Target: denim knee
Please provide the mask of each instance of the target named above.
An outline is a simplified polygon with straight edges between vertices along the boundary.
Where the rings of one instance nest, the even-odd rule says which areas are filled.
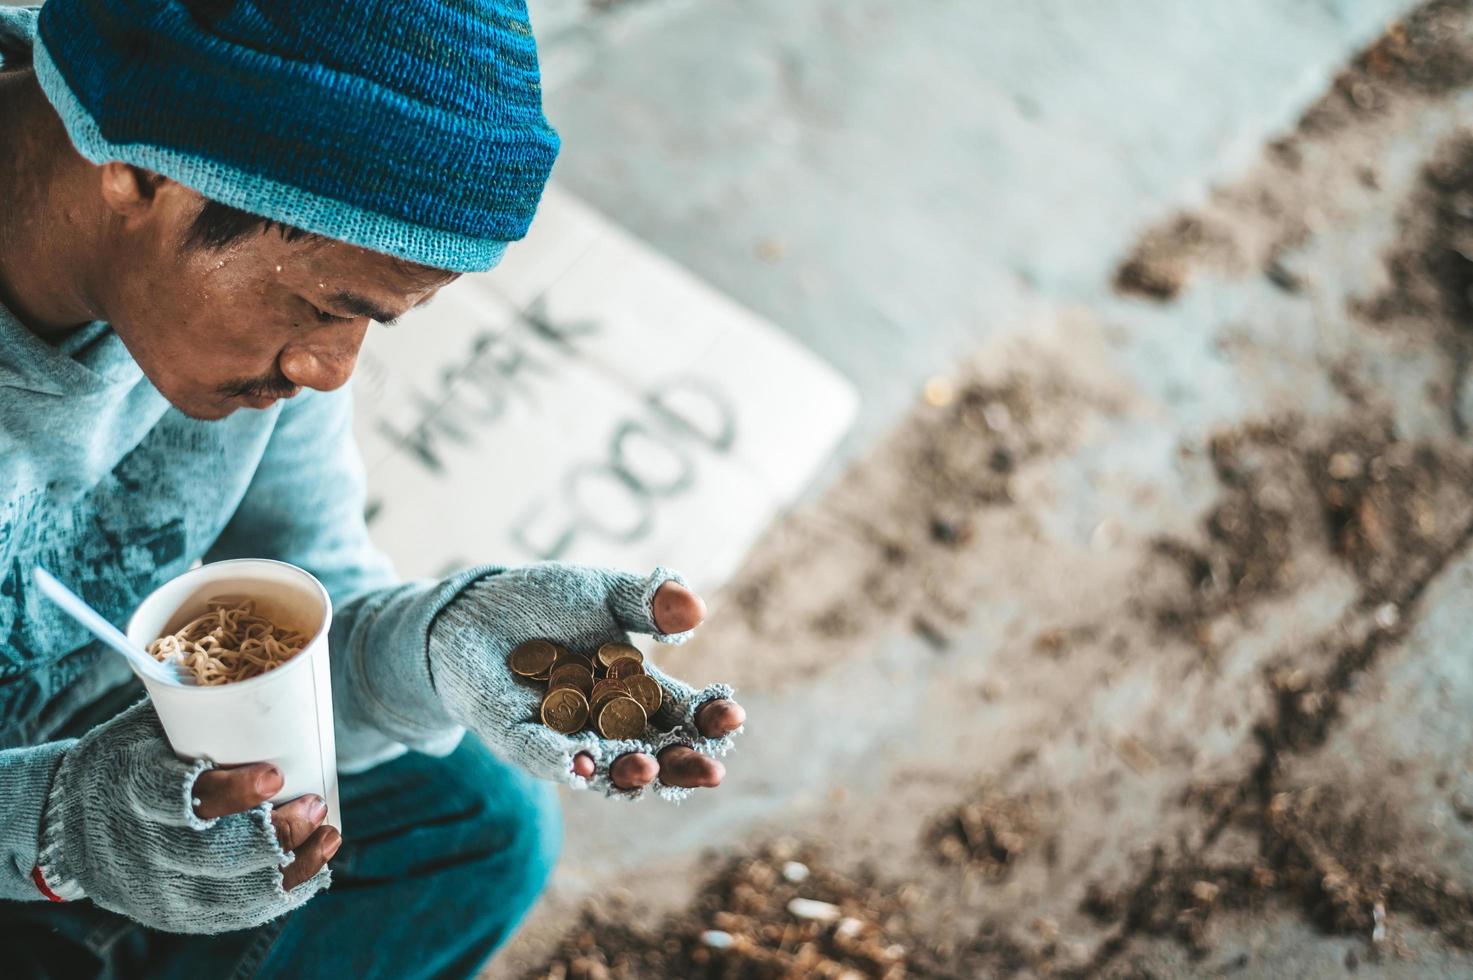
[[[468,840],[462,840],[461,873],[456,876],[460,901],[474,901],[485,928],[503,939],[531,908],[545,886],[562,847],[562,813],[554,785],[514,770],[501,770],[499,778],[479,780],[475,771],[459,774],[465,781],[458,788],[459,794],[469,793],[475,801]]]
[[[526,896],[528,908],[543,889],[560,854],[563,838],[562,814],[555,785],[546,781],[528,778],[520,786],[509,808],[515,815],[512,840],[506,849],[503,865],[502,894],[512,891]]]
[[[420,977],[471,976],[516,929],[544,889],[561,847],[562,824],[556,789],[500,761],[475,738],[467,737],[450,756],[435,757],[413,753],[344,781],[345,842],[336,860],[335,885],[294,914],[273,946],[263,973],[271,976],[345,976]]]

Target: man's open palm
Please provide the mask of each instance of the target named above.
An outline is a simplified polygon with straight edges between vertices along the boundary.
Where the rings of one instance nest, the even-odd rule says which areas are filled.
[[[491,746],[536,775],[631,796],[657,780],[664,796],[679,797],[696,788],[719,786],[725,770],[716,758],[729,748],[729,738],[743,726],[745,714],[724,684],[697,691],[646,662],[646,673],[660,685],[664,701],[639,737],[610,740],[590,731],[565,736],[543,725],[539,717],[544,685],[515,676],[506,661],[510,649],[530,639],[546,639],[590,657],[602,643],[628,640],[629,633],[648,633],[665,642],[682,642],[706,615],[703,601],[665,568],[645,577],[614,570],[559,562],[545,562],[511,568],[482,578],[458,595],[440,615],[430,633],[430,659],[436,689],[452,717],[479,733]]]

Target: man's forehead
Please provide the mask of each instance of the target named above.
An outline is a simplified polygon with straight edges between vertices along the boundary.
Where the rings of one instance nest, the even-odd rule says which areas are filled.
[[[342,311],[360,314],[382,321],[394,318],[410,307],[422,303],[443,286],[459,278],[459,274],[422,265],[338,242],[318,239],[311,247],[312,276],[317,280],[313,285]]]
[[[459,278],[459,273],[439,269],[319,236],[310,236],[299,241],[303,254],[310,255],[321,263],[324,269],[330,269],[349,274],[363,274],[398,290],[412,290],[439,287]]]

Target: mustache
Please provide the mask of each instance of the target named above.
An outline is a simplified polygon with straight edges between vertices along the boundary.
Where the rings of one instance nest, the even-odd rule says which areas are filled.
[[[245,397],[263,397],[286,398],[293,396],[299,390],[297,386],[278,371],[273,375],[228,382],[217,387],[217,393],[226,398]]]

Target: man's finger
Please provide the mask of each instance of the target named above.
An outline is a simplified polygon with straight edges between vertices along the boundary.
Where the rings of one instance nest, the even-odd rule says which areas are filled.
[[[700,597],[684,586],[672,580],[666,582],[656,591],[652,602],[654,623],[660,632],[666,634],[682,633],[699,625],[706,617],[706,605]]]
[[[276,766],[264,763],[228,768],[217,768],[206,771],[197,777],[194,786],[194,797],[199,801],[195,807],[195,814],[204,820],[248,810],[264,802],[281,790],[284,778]]]
[[[327,813],[326,804],[317,795],[307,795],[273,808],[271,817],[282,850],[292,851],[307,840],[321,824]]]
[[[591,755],[587,753],[580,753],[574,757],[573,766],[573,770],[576,775],[584,779],[591,779],[596,771],[596,765]]]
[[[659,774],[661,782],[670,786],[693,788],[711,788],[719,785],[725,774],[724,766],[718,761],[702,755],[685,746],[670,746],[659,754]]]
[[[314,831],[304,844],[295,849],[295,860],[283,869],[283,887],[289,890],[307,880],[317,873],[337,851],[342,842],[342,837],[336,829],[330,826],[324,826]]]
[[[659,772],[659,766],[655,759],[646,753],[627,753],[614,761],[610,768],[610,777],[616,787],[625,790],[639,789],[647,785],[655,779]]]
[[[695,718],[697,728],[704,737],[711,738],[720,738],[738,729],[745,723],[746,717],[744,709],[734,701],[725,698],[709,701],[697,711]]]

